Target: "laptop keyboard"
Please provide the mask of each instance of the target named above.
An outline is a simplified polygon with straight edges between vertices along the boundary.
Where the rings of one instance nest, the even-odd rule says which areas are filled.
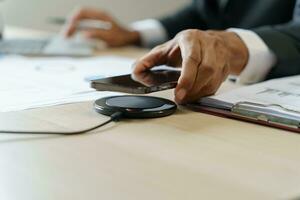
[[[42,53],[45,47],[48,43],[48,40],[40,40],[20,39],[6,39],[0,41],[0,54],[30,54],[28,55],[40,54]]]

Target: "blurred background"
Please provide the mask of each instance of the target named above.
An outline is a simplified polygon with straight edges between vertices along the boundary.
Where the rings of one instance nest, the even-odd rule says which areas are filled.
[[[109,11],[123,23],[126,24],[136,20],[153,17],[158,17],[169,13],[188,3],[191,0],[5,0],[0,2],[1,6],[1,11],[6,24],[46,30],[58,30],[59,27],[46,23],[49,17],[58,16],[65,16],[72,11],[74,7],[82,5],[83,6],[95,7]]]

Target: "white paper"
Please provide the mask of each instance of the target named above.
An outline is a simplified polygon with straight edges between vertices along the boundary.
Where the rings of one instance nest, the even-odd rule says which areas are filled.
[[[248,102],[257,103],[265,105],[278,105],[290,110],[296,111],[300,112],[300,76],[295,76],[291,77],[272,80],[250,86],[243,87],[229,92],[212,97],[213,99],[217,99],[226,102],[235,104],[241,102]]]
[[[75,58],[34,58],[12,57],[8,57],[0,59],[0,112],[15,111],[34,108],[85,101],[92,100],[105,96],[113,95],[118,93],[104,92],[98,92],[90,88],[90,79],[101,78],[131,73],[131,66],[134,61],[130,59],[119,57]]]

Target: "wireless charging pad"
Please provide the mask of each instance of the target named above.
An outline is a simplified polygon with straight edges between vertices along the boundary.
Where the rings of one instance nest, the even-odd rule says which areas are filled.
[[[142,96],[136,96],[127,95],[123,96],[116,96],[103,98],[95,101],[94,106],[95,110],[99,113],[109,116],[117,112],[123,112],[123,117],[128,118],[153,118],[164,117],[172,114],[176,111],[177,107],[175,103],[169,100],[161,98],[156,97]]]

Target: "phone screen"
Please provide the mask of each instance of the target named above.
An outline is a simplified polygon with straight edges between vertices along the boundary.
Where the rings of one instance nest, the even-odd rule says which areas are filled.
[[[113,91],[129,93],[138,94],[142,94],[154,92],[164,90],[175,88],[178,80],[180,76],[180,71],[176,70],[150,70],[152,71],[147,71],[140,74],[131,74],[125,75],[94,80],[91,83],[91,87],[99,91]]]

